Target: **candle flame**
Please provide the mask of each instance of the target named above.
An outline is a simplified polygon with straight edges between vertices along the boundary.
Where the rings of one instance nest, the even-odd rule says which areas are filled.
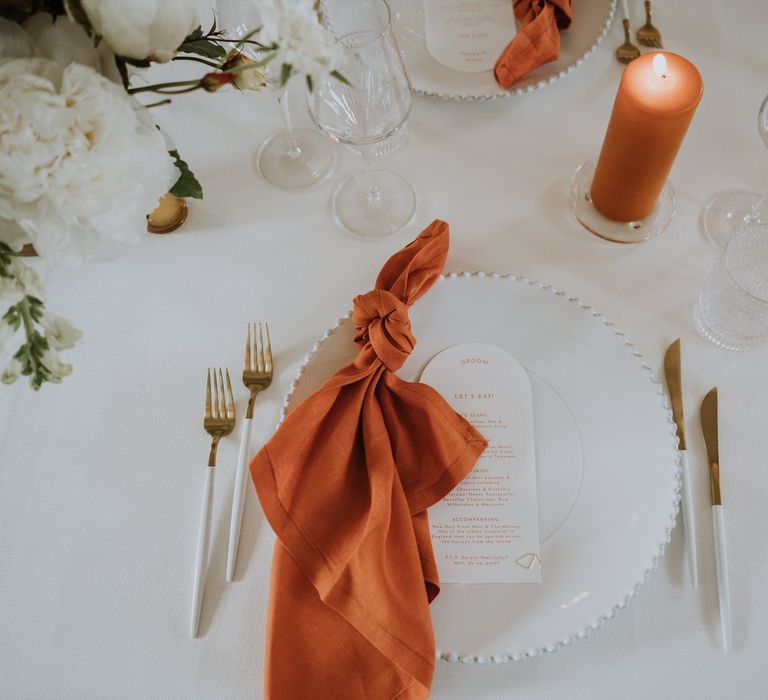
[[[654,56],[652,63],[653,70],[656,76],[661,78],[666,77],[667,65],[666,60],[663,54],[659,53]]]

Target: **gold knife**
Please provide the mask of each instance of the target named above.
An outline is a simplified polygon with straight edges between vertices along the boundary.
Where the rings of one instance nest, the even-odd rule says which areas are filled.
[[[695,515],[691,480],[686,447],[681,379],[681,351],[680,340],[678,339],[670,345],[665,354],[664,361],[665,374],[672,407],[673,417],[676,425],[681,457],[682,479],[682,507],[688,564],[692,586],[694,590],[698,587]]]
[[[710,467],[711,492],[716,563],[720,614],[724,650],[729,653],[732,647],[730,598],[724,516],[721,496],[718,433],[718,396],[716,387],[709,391],[702,401],[701,410],[701,421]]]

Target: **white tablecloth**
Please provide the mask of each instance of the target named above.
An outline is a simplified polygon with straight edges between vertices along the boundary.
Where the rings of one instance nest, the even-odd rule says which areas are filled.
[[[416,186],[420,202],[416,219],[405,231],[376,243],[352,238],[333,225],[328,197],[341,176],[360,164],[343,151],[333,176],[312,191],[291,195],[267,185],[252,169],[253,149],[279,125],[278,109],[268,94],[191,94],[155,112],[205,186],[205,200],[191,202],[190,220],[176,235],[152,236],[114,262],[47,273],[51,309],[76,321],[86,336],[67,356],[76,370],[61,386],[0,388],[0,697],[261,698],[264,634],[272,537],[252,490],[248,494],[236,583],[224,583],[227,530],[239,430],[219,447],[211,565],[198,640],[188,637],[191,579],[202,475],[209,444],[201,420],[205,367],[224,364],[239,375],[246,321],[269,320],[277,359],[276,379],[257,404],[258,442],[273,431],[283,397],[311,344],[351,306],[352,296],[369,289],[382,262],[436,216],[451,223],[452,245],[447,269],[512,272],[550,283],[592,304],[618,325],[658,369],[669,341],[682,337],[687,424],[699,520],[700,590],[694,593],[686,583],[680,533],[677,529],[663,561],[626,610],[573,646],[523,662],[481,668],[439,662],[432,696],[437,700],[486,700],[506,698],[761,698],[768,692],[768,546],[764,523],[767,494],[768,345],[746,354],[725,354],[695,335],[691,305],[716,256],[699,229],[702,206],[714,192],[735,187],[757,190],[768,182],[768,155],[755,130],[755,112],[768,87],[768,8],[761,0],[730,2],[656,2],[654,18],[663,31],[665,46],[690,58],[704,74],[705,95],[672,173],[679,208],[670,229],[654,241],[633,247],[604,243],[581,229],[568,212],[565,189],[572,171],[600,148],[621,68],[612,57],[622,31],[616,23],[601,48],[570,76],[536,93],[489,103],[449,103],[416,98],[408,144],[389,160]],[[717,383],[721,405],[721,455],[734,614],[734,653],[721,651],[704,446],[698,424],[699,398]],[[297,81],[292,96],[298,123],[308,123]],[[236,382],[238,415],[244,415],[246,391]]]

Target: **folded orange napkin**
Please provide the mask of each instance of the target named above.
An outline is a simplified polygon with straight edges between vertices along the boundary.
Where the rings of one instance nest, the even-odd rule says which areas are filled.
[[[444,497],[466,476],[487,444],[484,438],[430,386],[403,381],[395,375],[415,345],[406,310],[433,285],[443,268],[449,247],[448,224],[436,220],[406,247],[392,256],[382,268],[373,290],[354,299],[355,342],[361,347],[355,361],[329,378],[318,391],[293,410],[249,466],[264,513],[277,536],[272,565],[264,693],[268,700],[413,700],[428,698],[434,669],[435,646],[428,605],[440,588],[431,542],[426,509]]]
[[[519,31],[497,60],[494,71],[495,78],[501,87],[508,88],[516,81],[541,65],[559,58],[560,46],[559,30],[568,28],[572,20],[571,0],[514,0],[514,13],[521,25]]]

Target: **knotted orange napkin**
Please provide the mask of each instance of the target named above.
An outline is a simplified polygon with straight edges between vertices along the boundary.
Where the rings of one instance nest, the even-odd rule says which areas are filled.
[[[406,309],[432,286],[444,267],[450,237],[447,224],[436,220],[406,247],[391,257],[379,274],[374,290],[354,299],[355,341],[361,348],[354,362],[330,377],[319,390],[290,413],[277,432],[251,462],[250,471],[265,514],[277,537],[272,565],[264,692],[268,700],[409,700],[428,698],[434,669],[435,646],[428,604],[438,594],[439,582],[430,539],[426,509],[444,497],[468,473],[487,444],[484,438],[430,386],[403,381],[393,373],[402,366],[415,344]]]
[[[497,60],[494,71],[495,78],[501,87],[508,88],[517,80],[541,65],[559,58],[560,46],[559,30],[568,28],[572,20],[571,0],[514,0],[514,13],[522,27]]]

